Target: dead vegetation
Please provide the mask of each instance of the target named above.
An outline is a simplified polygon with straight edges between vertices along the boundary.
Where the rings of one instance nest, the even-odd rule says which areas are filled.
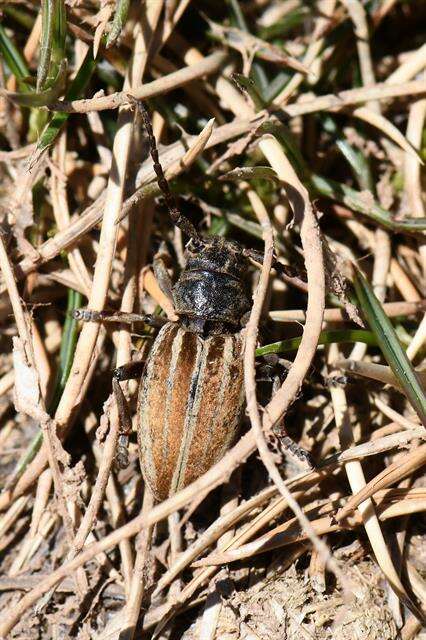
[[[252,638],[421,639],[426,613],[426,549],[424,533],[426,400],[424,395],[426,226],[423,192],[425,150],[426,82],[425,8],[422,2],[230,0],[226,3],[155,0],[114,2],[15,1],[1,5],[0,42],[0,216],[1,325],[0,388],[0,636],[15,638],[163,638],[197,640]],[[161,162],[182,210],[202,233],[223,235],[264,253],[263,264],[253,264],[247,279],[253,291],[253,308],[246,328],[245,383],[247,410],[240,438],[222,460],[197,481],[160,504],[154,504],[141,479],[135,433],[131,436],[129,468],[119,471],[113,463],[120,428],[111,391],[112,368],[146,356],[155,334],[150,327],[76,322],[71,312],[78,307],[159,314],[175,319],[173,307],[159,287],[151,262],[161,250],[175,279],[184,263],[185,238],[169,221],[156,184],[143,128],[133,109],[133,98],[143,99],[151,111]],[[289,435],[312,455],[313,470],[294,454]],[[121,384],[135,412],[136,383]],[[282,266],[270,269],[276,254]]]

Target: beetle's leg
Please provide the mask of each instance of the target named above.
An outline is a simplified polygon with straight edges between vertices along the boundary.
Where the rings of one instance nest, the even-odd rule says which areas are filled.
[[[273,434],[277,437],[282,448],[299,461],[307,465],[312,471],[316,467],[315,463],[310,453],[293,440],[288,434],[284,426],[283,421],[282,421],[273,427]],[[280,381],[278,376],[275,376],[273,387],[273,392],[277,391],[280,386]]]
[[[314,470],[316,466],[311,454],[297,443],[289,436],[287,434],[284,428],[282,426],[278,428],[280,432],[279,435],[274,431],[275,435],[278,435],[282,448],[288,451],[292,456],[296,458],[301,462],[307,465],[309,469]]]
[[[129,462],[128,454],[129,436],[131,432],[132,423],[128,404],[117,378],[113,377],[112,383],[115,400],[116,401],[120,427],[117,447],[117,451],[115,459],[117,464],[120,469],[124,469],[128,466]]]
[[[73,318],[86,322],[112,322],[130,324],[137,322],[141,322],[153,327],[161,327],[169,321],[166,317],[149,314],[144,314],[128,313],[119,311],[115,312],[88,310],[90,309],[75,309],[72,313]]]
[[[145,366],[145,362],[141,361],[137,361],[133,362],[131,361],[114,369],[113,374],[113,380],[120,381],[124,381],[132,379],[137,379],[141,377]]]
[[[173,302],[173,291],[172,293],[173,285],[172,280],[167,269],[166,261],[169,256],[164,243],[161,243],[159,251],[154,255],[153,262],[153,266],[154,274],[163,293]]]
[[[274,255],[272,262],[272,267],[284,281],[306,292],[307,290],[307,282],[300,276],[300,272],[292,266],[282,264]],[[263,262],[263,253],[253,249],[244,248],[243,251],[243,255],[257,263],[262,264]]]
[[[117,448],[116,459],[118,467],[122,469],[128,467],[128,452],[129,436],[131,432],[132,424],[128,403],[126,399],[119,383],[121,381],[140,378],[143,372],[145,364],[142,360],[134,362],[131,361],[114,369],[113,374],[112,383],[114,395],[116,401],[120,425],[120,429]]]
[[[159,157],[156,140],[153,131],[149,114],[142,101],[136,99],[132,96],[128,95],[129,102],[133,104],[138,110],[141,115],[148,138],[150,149],[150,153],[153,160],[153,167],[157,177],[158,186],[161,190],[173,224],[180,228],[195,243],[203,244],[202,239],[195,228],[191,221],[182,214],[178,208],[175,199],[170,190],[168,182],[165,176],[161,165],[159,161]]]

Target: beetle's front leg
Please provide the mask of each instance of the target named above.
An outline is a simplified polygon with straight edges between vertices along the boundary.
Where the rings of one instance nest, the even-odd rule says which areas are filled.
[[[141,322],[150,326],[160,328],[165,324],[170,321],[164,317],[151,314],[144,314],[128,313],[119,311],[115,312],[88,310],[90,309],[75,309],[72,313],[73,318],[85,322],[112,322],[130,324],[137,322]]]

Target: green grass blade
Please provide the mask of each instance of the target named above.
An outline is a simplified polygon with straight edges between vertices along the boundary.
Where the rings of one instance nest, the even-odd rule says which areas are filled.
[[[8,92],[2,89],[1,93],[5,95],[14,102],[22,106],[31,107],[39,107],[48,105],[51,102],[55,100],[64,92],[66,81],[67,65],[65,60],[63,60],[58,70],[57,75],[52,84],[52,86],[46,89],[38,91],[18,92]]]
[[[319,194],[342,203],[354,210],[362,214],[386,228],[392,231],[413,232],[417,232],[426,230],[426,218],[413,218],[402,220],[396,220],[391,217],[390,213],[375,202],[368,202],[361,192],[357,191],[346,185],[324,177],[312,174],[310,180],[312,186]]]
[[[336,145],[349,164],[358,183],[361,189],[367,189],[374,193],[374,183],[369,163],[367,159],[364,155],[361,150],[355,148],[348,142],[343,133],[339,128],[333,118],[329,115],[320,114],[319,118],[322,123],[323,127],[333,138]]]
[[[19,52],[12,41],[8,36],[3,26],[0,23],[0,53],[10,71],[20,83],[23,90],[31,90],[30,86],[24,82],[24,79],[29,77],[30,73],[24,59]]]
[[[56,0],[55,4],[54,25],[52,37],[52,62],[55,66],[53,67],[56,69],[64,58],[66,58],[66,34],[67,30],[65,0]]]
[[[49,407],[50,413],[54,413],[58,405],[72,366],[73,357],[77,340],[78,330],[78,321],[72,317],[72,311],[82,306],[82,294],[69,288],[68,296],[67,314],[64,325],[64,330],[60,350],[60,360],[53,397]]]
[[[65,95],[66,100],[72,100],[80,98],[91,77],[96,66],[97,62],[93,57],[93,53],[90,47],[75,77]],[[40,137],[37,147],[37,152],[41,152],[48,148],[55,140],[59,133],[62,127],[68,119],[70,114],[62,112],[57,112],[46,126]]]
[[[33,28],[35,20],[33,16],[25,12],[22,7],[18,5],[17,7],[10,4],[3,3],[2,10],[3,15],[7,15],[20,26],[29,31]]]
[[[42,20],[42,27],[40,45],[39,61],[37,71],[37,91],[40,92],[44,89],[49,72],[52,52],[52,45],[54,25],[55,0],[42,0],[41,6]]]
[[[260,179],[265,180],[269,180],[273,182],[279,183],[279,179],[275,171],[271,167],[265,166],[256,166],[252,167],[238,167],[225,173],[219,177],[219,180],[224,181],[256,180]]]
[[[357,269],[355,273],[354,284],[360,307],[374,334],[385,358],[424,426],[426,426],[426,397],[424,389],[396,334],[394,327],[385,313],[371,286],[361,272]]]
[[[112,25],[106,41],[106,47],[108,48],[112,46],[120,35],[124,25],[126,23],[130,4],[130,0],[117,0],[115,13]]]
[[[335,343],[349,343],[362,342],[371,346],[378,346],[378,342],[373,332],[362,330],[337,330],[333,331],[322,331],[317,345],[323,345]],[[283,353],[293,351],[299,348],[302,337],[296,337],[262,346],[256,349],[256,356],[261,356],[276,353]]]
[[[273,122],[267,122],[261,125],[261,130],[269,132],[278,137],[286,150],[290,154],[290,158],[296,170],[301,176],[307,187],[318,194],[339,202],[367,217],[374,222],[394,232],[401,232],[414,233],[426,230],[426,218],[411,218],[403,220],[395,220],[389,212],[372,199],[365,198],[365,194],[342,183],[311,173],[289,129],[280,124]]]
[[[238,0],[228,0],[232,21],[236,27],[245,32],[250,34],[250,31]],[[262,100],[264,103],[264,97],[263,99],[264,92],[268,87],[269,83],[263,68],[258,62],[254,61],[251,68],[251,74],[262,95]]]

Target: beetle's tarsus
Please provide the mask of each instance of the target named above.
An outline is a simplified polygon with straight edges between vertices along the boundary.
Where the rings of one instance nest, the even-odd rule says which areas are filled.
[[[113,378],[112,383],[114,395],[117,407],[120,429],[118,440],[116,457],[115,458],[117,466],[122,469],[127,467],[129,463],[128,448],[129,442],[129,438],[132,428],[132,423],[128,404],[120,385],[117,379]]]
[[[129,465],[129,461],[128,448],[129,440],[128,436],[124,435],[120,435],[118,440],[117,451],[115,458],[115,463],[119,469],[126,469]]]
[[[93,322],[102,320],[102,312],[86,309],[78,308],[80,309],[75,309],[70,313],[74,319],[79,320],[86,322]]]
[[[313,458],[309,452],[297,443],[296,443],[290,436],[286,435],[280,438],[280,442],[283,448],[287,450],[287,451],[301,462],[307,465],[310,470],[314,470],[316,468],[316,464]]]

